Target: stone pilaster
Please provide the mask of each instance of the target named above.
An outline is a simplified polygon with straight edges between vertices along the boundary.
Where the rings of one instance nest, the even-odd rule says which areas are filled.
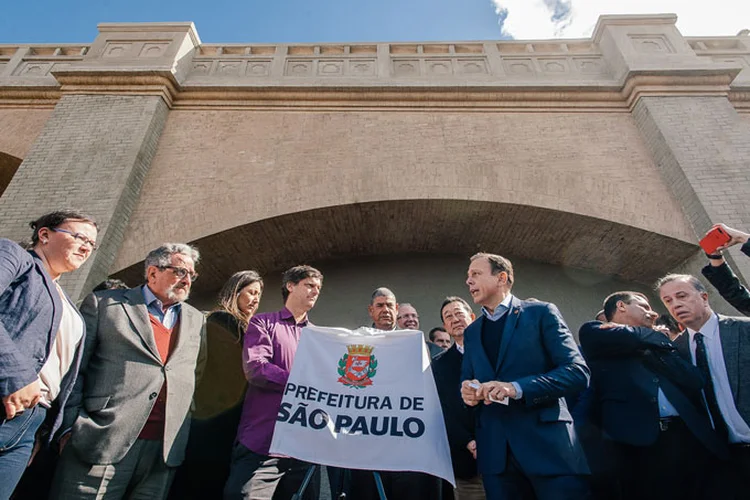
[[[62,207],[73,207],[91,214],[100,223],[99,248],[82,269],[63,278],[62,283],[73,298],[79,299],[107,275],[121,245],[130,216],[139,199],[141,188],[157,149],[158,141],[168,116],[172,98],[186,69],[193,52],[200,42],[191,23],[100,25],[100,34],[82,61],[53,73],[61,85],[62,95],[52,115],[0,199],[0,235],[19,240],[28,236],[28,222],[43,213]]]
[[[750,125],[741,118],[728,98],[730,86],[743,67],[735,62],[723,62],[697,56],[687,41],[674,26],[676,15],[660,15],[656,16],[602,16],[593,36],[607,58],[617,78],[623,83],[623,95],[629,102],[633,117],[654,160],[671,191],[670,195],[678,200],[694,230],[696,243],[713,223],[721,222],[746,229],[750,227],[750,177],[747,172],[750,161]],[[750,261],[743,257],[730,263],[745,283],[750,279]],[[681,271],[698,275],[706,259],[694,258],[686,262]]]

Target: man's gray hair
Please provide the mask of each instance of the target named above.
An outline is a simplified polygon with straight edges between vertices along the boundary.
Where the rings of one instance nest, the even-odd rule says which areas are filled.
[[[677,281],[685,281],[691,284],[698,292],[703,293],[707,293],[707,289],[703,283],[699,279],[692,275],[686,274],[668,274],[657,281],[655,285],[655,289],[658,293],[662,286],[670,282]]]
[[[389,289],[385,287],[378,287],[373,293],[371,299],[370,305],[373,305],[376,298],[381,297],[385,297],[392,298],[396,300],[395,294]]]
[[[144,263],[145,267],[143,272],[147,273],[149,266],[162,267],[171,265],[171,256],[175,254],[180,254],[189,257],[193,262],[195,266],[200,259],[200,254],[197,248],[187,244],[177,243],[166,243],[148,253]]]

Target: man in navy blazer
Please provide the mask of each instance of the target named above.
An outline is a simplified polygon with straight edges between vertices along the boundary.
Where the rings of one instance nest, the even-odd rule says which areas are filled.
[[[655,499],[684,498],[719,498],[711,483],[716,475],[719,460],[728,458],[729,450],[714,431],[703,403],[701,393],[704,383],[699,371],[680,355],[665,333],[654,329],[654,322],[658,316],[644,295],[638,292],[620,291],[605,298],[604,309],[608,323],[588,322],[581,327],[579,335],[582,349],[591,368],[595,411],[604,434],[613,447],[624,498]]]
[[[588,476],[589,470],[564,399],[587,388],[589,371],[562,316],[553,304],[520,300],[511,294],[514,277],[511,261],[499,255],[480,253],[472,256],[466,283],[474,302],[482,306],[482,316],[464,331],[465,351],[463,361],[461,395],[468,406],[478,406],[476,432],[478,468],[483,477],[487,498],[491,500],[504,498],[573,499],[589,498]]]

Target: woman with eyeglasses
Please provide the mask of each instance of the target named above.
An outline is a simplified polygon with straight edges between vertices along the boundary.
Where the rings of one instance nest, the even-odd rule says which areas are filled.
[[[37,432],[41,428],[40,437],[48,443],[61,424],[63,407],[73,387],[80,363],[85,332],[84,322],[74,304],[58,283],[59,277],[82,266],[96,248],[98,226],[92,217],[70,210],[61,210],[46,214],[29,224],[33,232],[28,251],[8,239],[0,239],[0,396],[2,400],[0,413],[0,500],[9,498],[31,458]]]
[[[219,308],[208,315],[206,324],[208,357],[203,375],[196,388],[194,399],[195,407],[185,459],[176,476],[170,495],[170,499],[222,499],[224,485],[228,477],[232,447],[235,439],[247,385],[242,362],[243,337],[250,320],[257,310],[263,290],[263,280],[256,271],[248,270],[234,273],[224,285],[219,294]]]

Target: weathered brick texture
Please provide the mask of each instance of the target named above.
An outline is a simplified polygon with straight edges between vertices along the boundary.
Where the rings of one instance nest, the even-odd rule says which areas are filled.
[[[636,105],[633,114],[635,120],[672,196],[678,200],[699,239],[712,224],[720,222],[746,230],[750,229],[750,124],[740,116],[726,97],[642,97]],[[742,256],[732,262],[733,267],[747,282],[750,277],[750,260]],[[689,270],[695,275],[705,260],[698,260]],[[738,249],[733,249],[733,255],[739,255]]]
[[[20,108],[0,108],[0,152],[20,158],[24,158],[52,113],[52,109],[18,107]]]
[[[412,200],[445,200],[493,202],[536,207],[595,218],[650,231],[684,241],[692,235],[677,202],[662,195],[666,189],[629,113],[554,113],[403,111],[333,111],[175,110],[171,112],[154,161],[115,266],[116,271],[141,260],[145,252],[163,239],[195,240],[250,223],[308,210],[375,201]],[[168,220],[149,208],[157,203],[171,216]],[[163,182],[168,178],[180,179],[179,183]]]
[[[156,150],[159,138],[169,110],[161,97],[100,95],[66,95],[61,99],[0,200],[0,235],[18,240],[29,237],[28,223],[34,216],[62,207],[75,207],[93,215],[100,224],[100,248],[81,270],[64,277],[62,282],[71,296],[77,298],[106,276],[115,258],[131,213],[138,201],[142,184]]]

